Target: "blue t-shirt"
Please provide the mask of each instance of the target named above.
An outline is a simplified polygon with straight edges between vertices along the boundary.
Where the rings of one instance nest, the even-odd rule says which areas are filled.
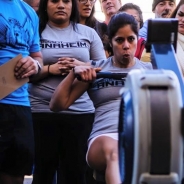
[[[22,1],[18,0],[0,0],[0,57],[0,66],[6,62],[21,53],[24,58],[32,53],[40,51],[39,39],[38,26],[38,18],[35,12],[29,5]],[[26,84],[21,87],[10,94],[1,100],[0,99],[0,103],[10,104],[17,105],[30,106],[27,89],[28,85]]]

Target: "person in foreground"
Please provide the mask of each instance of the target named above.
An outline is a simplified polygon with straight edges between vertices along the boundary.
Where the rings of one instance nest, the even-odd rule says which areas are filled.
[[[100,60],[95,63],[95,68],[92,66],[76,66],[69,74],[59,85],[54,92],[50,104],[51,111],[58,111],[66,109],[87,90],[88,90],[89,95],[95,106],[95,119],[93,124],[93,128],[88,141],[88,151],[86,156],[89,166],[97,171],[104,172],[105,178],[107,184],[121,184],[119,173],[118,162],[118,122],[120,99],[119,91],[124,85],[124,80],[104,79],[99,79],[95,80],[96,76],[96,72],[100,71],[121,72],[128,72],[133,69],[152,69],[151,63],[145,63],[134,57],[136,51],[138,35],[138,25],[133,16],[125,13],[119,13],[114,15],[113,15],[108,26],[108,35],[114,55],[105,60]],[[76,80],[76,75],[80,76],[82,81]]]
[[[23,184],[24,175],[31,175],[32,173],[34,157],[34,144],[31,112],[27,89],[29,85],[26,83],[5,97],[0,100],[0,184]],[[40,51],[38,28],[38,18],[34,10],[24,2],[19,0],[12,1],[0,1],[0,6],[4,8],[0,9],[0,48],[0,66],[6,63],[11,59],[22,53],[22,58],[18,60],[14,69],[14,75],[17,79],[26,78],[35,79],[40,74],[42,62],[42,55]],[[7,73],[10,74],[11,68],[7,68]],[[3,90],[1,85],[0,90],[0,94]],[[5,85],[4,89],[9,85]]]

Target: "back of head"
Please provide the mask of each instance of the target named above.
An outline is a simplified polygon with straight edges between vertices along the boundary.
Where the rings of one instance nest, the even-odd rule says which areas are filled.
[[[110,41],[110,43],[112,39],[115,35],[119,29],[125,26],[130,25],[130,26],[132,30],[137,36],[138,38],[138,26],[137,22],[133,16],[123,12],[119,12],[121,13],[118,13],[112,16],[112,17],[108,25],[108,36]]]
[[[139,16],[140,26],[141,29],[143,25],[143,17],[142,12],[139,6],[135,4],[131,3],[127,3],[123,5],[119,10],[119,12],[125,12],[130,9],[136,10]]]
[[[152,11],[154,11],[156,6],[157,6],[158,3],[165,1],[170,1],[176,3],[176,0],[153,0],[152,7]]]

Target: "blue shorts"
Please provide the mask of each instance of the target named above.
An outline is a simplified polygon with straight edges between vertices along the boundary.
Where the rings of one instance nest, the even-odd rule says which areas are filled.
[[[5,104],[0,103],[0,172],[3,172],[10,175],[20,176],[24,175],[28,175],[32,174],[33,163],[34,159],[34,142],[33,133],[32,118],[31,111],[30,107],[24,106],[20,106]]]

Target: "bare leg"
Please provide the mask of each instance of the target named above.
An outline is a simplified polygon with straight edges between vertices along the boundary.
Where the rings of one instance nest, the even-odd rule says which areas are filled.
[[[120,184],[119,166],[118,165],[118,142],[110,137],[104,136],[100,136],[93,142],[88,153],[88,162],[92,168],[93,168],[98,171],[105,171],[105,175],[106,183],[109,184]]]
[[[24,177],[22,176],[15,176],[9,175],[5,173],[0,173],[0,184],[23,184]]]

